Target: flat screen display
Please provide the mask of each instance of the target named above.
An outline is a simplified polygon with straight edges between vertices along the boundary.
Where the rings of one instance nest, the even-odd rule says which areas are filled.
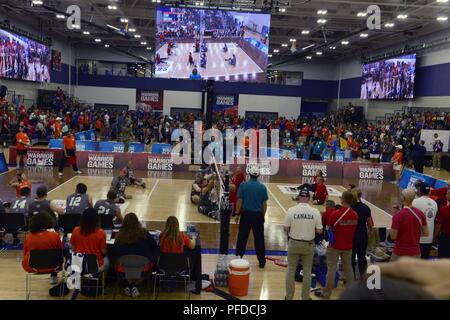
[[[0,29],[0,77],[3,78],[50,83],[51,51],[49,47],[45,45],[20,35],[15,34],[5,30]]]
[[[270,14],[264,13],[247,12],[198,8],[179,8],[163,6],[158,6],[156,10],[155,69],[155,77],[168,78],[183,78],[226,81],[266,82],[266,75],[269,47]]]
[[[416,54],[409,54],[411,55],[400,56],[363,65],[361,92],[361,99],[369,99],[373,100],[382,99],[398,99],[410,99],[414,98],[414,88],[416,64]]]

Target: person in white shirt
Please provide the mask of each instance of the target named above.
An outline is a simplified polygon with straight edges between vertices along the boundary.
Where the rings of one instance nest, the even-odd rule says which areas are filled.
[[[437,203],[429,197],[429,195],[431,188],[427,183],[420,181],[415,185],[418,198],[414,199],[412,203],[412,206],[422,211],[426,217],[429,232],[428,236],[422,236],[420,239],[421,259],[427,259],[429,258],[432,245],[433,242],[434,228],[435,221],[438,209]]]
[[[300,258],[303,266],[303,275],[302,300],[311,300],[310,296],[310,292],[312,276],[312,267],[315,250],[315,245],[314,241],[316,233],[321,234],[323,230],[321,215],[319,211],[309,205],[310,196],[309,191],[305,189],[300,191],[298,199],[299,204],[289,209],[286,215],[284,224],[284,228],[288,236],[288,267],[286,277],[286,300],[292,300],[295,293],[295,272]]]

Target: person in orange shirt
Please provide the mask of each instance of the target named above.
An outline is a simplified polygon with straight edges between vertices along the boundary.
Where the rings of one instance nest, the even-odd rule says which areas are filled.
[[[32,186],[31,181],[27,179],[27,178],[24,172],[20,172],[22,173],[17,173],[17,175],[14,179],[9,182],[9,185],[16,188],[16,197],[19,197],[23,188],[29,188],[31,191]]]
[[[29,222],[29,231],[24,242],[22,266],[26,272],[42,272],[42,273],[55,271],[52,269],[43,269],[35,270],[29,266],[30,255],[32,250],[45,250],[58,249],[63,250],[63,246],[59,234],[53,230],[55,227],[55,220],[47,213],[38,213],[31,218]],[[51,283],[56,285],[57,279],[57,273],[51,273]]]
[[[82,172],[78,169],[76,161],[76,142],[75,137],[70,129],[68,133],[63,139],[63,155],[59,168],[58,176],[62,177],[63,173],[67,160],[69,160],[69,162],[72,166],[75,173],[80,174]]]
[[[59,116],[57,119],[56,117],[56,122],[54,124],[54,138],[58,139],[59,138],[61,137],[62,133],[62,128],[61,119]]]
[[[167,217],[165,229],[160,236],[160,251],[163,253],[184,253],[184,248],[185,246],[191,249],[195,249],[196,243],[195,238],[190,239],[187,234],[180,232],[178,219],[174,216]]]
[[[24,131],[24,128],[21,124],[19,127],[19,131],[16,135],[16,161],[17,169],[20,169],[20,162],[22,158],[24,165],[24,167],[27,166],[27,149],[31,144],[30,145],[30,140],[28,136]]]
[[[401,172],[403,168],[403,146],[401,145],[397,145],[396,148],[396,150],[392,159],[394,171],[395,171],[395,175],[396,181],[399,181]]]
[[[109,260],[106,256],[107,248],[105,231],[99,227],[99,213],[93,208],[87,208],[81,216],[80,226],[74,228],[70,241],[72,249],[75,253],[90,254],[96,255],[99,268],[99,273],[106,271],[109,266]]]

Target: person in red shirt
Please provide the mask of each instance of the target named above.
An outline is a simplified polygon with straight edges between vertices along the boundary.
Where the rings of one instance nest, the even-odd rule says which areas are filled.
[[[163,253],[184,253],[184,246],[194,250],[196,243],[195,238],[190,239],[186,233],[180,232],[178,219],[174,216],[167,217],[165,229],[160,236],[160,251]]]
[[[435,232],[435,236],[438,241],[438,258],[450,258],[450,205],[446,205],[440,209],[436,219]],[[447,192],[447,198],[450,202],[450,187]]]
[[[447,193],[450,188],[450,180],[447,181],[448,186],[446,187],[434,189],[430,191],[430,197],[438,203],[438,208],[440,209],[448,204],[447,197]]]
[[[65,166],[68,159],[69,159],[70,163],[72,166],[75,173],[80,174],[81,174],[77,166],[76,159],[76,140],[71,130],[70,130],[67,135],[63,138],[63,156],[61,162],[59,166],[59,170],[58,174],[61,178],[62,177]]]
[[[55,221],[48,213],[38,213],[31,218],[29,222],[29,232],[26,237],[24,244],[22,266],[26,272],[40,272],[45,273],[54,271],[54,269],[41,269],[35,270],[29,266],[30,255],[32,250],[45,250],[58,249],[63,250],[63,245],[60,238],[60,235],[53,230],[55,226]],[[56,273],[52,273],[52,283],[56,285]]]
[[[22,158],[25,167],[26,165],[27,167],[27,149],[30,145],[30,140],[28,136],[24,131],[24,128],[21,124],[19,127],[19,131],[16,135],[16,161],[17,169],[20,169],[20,162]]]
[[[341,200],[341,208],[332,212],[327,220],[328,227],[328,231],[333,230],[333,235],[334,241],[330,243],[329,247],[327,249],[327,272],[326,287],[321,291],[316,291],[315,294],[319,297],[329,299],[334,288],[335,278],[339,257],[340,257],[344,268],[345,277],[346,281],[344,285],[348,288],[354,280],[351,260],[353,244],[353,240],[358,221],[358,215],[351,207],[354,201],[354,195],[350,192],[346,191],[342,193]]]
[[[189,52],[188,61],[189,64],[192,65],[194,64],[194,60],[191,52]]]
[[[324,177],[321,177],[317,178],[317,183],[315,191],[313,196],[313,200],[314,204],[319,205],[323,205],[327,199],[328,197],[328,193],[327,188],[325,184],[325,180]]]
[[[32,189],[32,185],[31,181],[27,179],[26,174],[23,172],[19,173],[18,173],[16,177],[14,179],[9,182],[9,185],[16,188],[16,197],[20,197],[21,193],[21,190],[24,188],[29,188],[30,190]]]
[[[427,237],[429,232],[427,225],[427,220],[423,212],[416,208],[412,207],[412,203],[415,198],[416,194],[415,190],[411,189],[404,189],[401,194],[401,199],[403,204],[403,208],[393,216],[390,234],[391,239],[395,241],[395,246],[391,257],[391,261],[398,260],[400,257],[405,256],[414,257],[420,259],[421,255],[420,246],[420,237],[422,236]]]
[[[232,215],[235,215],[235,211],[237,200],[237,194],[239,187],[239,185],[243,182],[245,182],[245,176],[242,171],[242,169],[239,165],[236,169],[236,171],[231,178],[229,190],[229,200],[232,205]]]
[[[74,228],[70,241],[74,253],[91,254],[96,255],[99,268],[99,272],[104,272],[109,267],[109,261],[106,256],[107,248],[105,231],[99,227],[99,216],[97,211],[93,208],[87,208],[81,216],[80,226]]]

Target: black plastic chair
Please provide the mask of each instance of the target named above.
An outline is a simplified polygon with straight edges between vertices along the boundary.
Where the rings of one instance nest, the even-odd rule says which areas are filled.
[[[106,230],[110,230],[114,229],[114,225],[113,221],[115,216],[114,215],[110,215],[100,214],[100,224],[101,228]]]
[[[47,250],[30,250],[29,267],[35,271],[26,273],[26,299],[29,300],[31,292],[31,283],[33,275],[43,275],[47,274],[56,273],[63,270],[63,250],[59,249],[51,249]],[[62,280],[60,284],[60,296],[62,296],[65,281],[64,280],[64,274]],[[52,271],[46,272],[38,272],[42,269],[49,269]]]
[[[95,298],[98,298],[99,284],[101,284],[102,296],[104,300],[105,288],[105,272],[99,273],[99,267],[96,254],[85,254],[86,264],[86,268],[82,272],[81,277],[81,281],[85,280],[89,281],[92,280],[96,282],[95,287]],[[81,287],[84,288],[91,288],[95,286],[85,285],[82,284]]]
[[[58,223],[60,228],[62,228],[65,234],[70,233],[72,233],[74,228],[78,226],[79,226],[81,218],[81,214],[64,214],[59,217],[59,221]]]
[[[21,214],[13,213],[0,213],[0,242],[3,242],[4,235],[7,233],[11,233],[14,234],[14,238],[20,242],[19,234],[23,234],[23,239],[27,230],[28,230],[27,225],[27,217]],[[0,252],[1,252],[5,249],[1,247]]]
[[[184,253],[180,254],[176,253],[162,253],[158,259],[156,271],[154,274],[154,288],[155,300],[158,298],[160,287],[161,282],[183,282],[185,286],[185,290],[187,299],[190,299],[190,292],[188,289],[188,285],[190,281],[190,262],[188,257]],[[156,291],[156,284],[158,281],[158,287]]]
[[[150,260],[146,257],[138,255],[124,255],[119,258],[116,262],[124,268],[124,272],[117,272],[117,278],[116,289],[114,293],[114,299],[115,299],[117,291],[120,286],[120,280],[138,280],[142,279],[147,280],[147,298],[150,299],[150,284],[151,272],[143,273],[142,271],[146,265],[150,264]]]

